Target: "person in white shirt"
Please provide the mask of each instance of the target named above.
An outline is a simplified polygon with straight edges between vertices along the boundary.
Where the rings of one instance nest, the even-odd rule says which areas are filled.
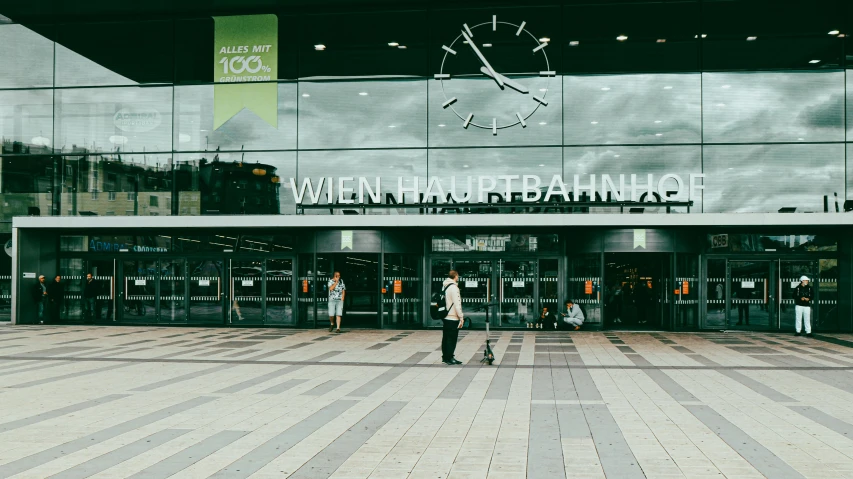
[[[574,304],[573,300],[567,300],[565,304],[565,310],[561,314],[563,321],[570,329],[579,330],[585,319],[584,315],[581,309],[578,305]]]
[[[330,324],[329,332],[335,331],[340,334],[341,319],[346,290],[346,288],[339,272],[335,271],[332,279],[327,282],[328,292],[328,305]]]
[[[458,285],[458,274],[454,269],[448,272],[448,277],[443,283],[446,306],[448,313],[446,317],[442,320],[443,325],[442,346],[442,362],[448,365],[463,364],[455,358],[455,349],[458,339],[458,330],[462,328],[464,323],[464,318],[461,303],[461,294]]]

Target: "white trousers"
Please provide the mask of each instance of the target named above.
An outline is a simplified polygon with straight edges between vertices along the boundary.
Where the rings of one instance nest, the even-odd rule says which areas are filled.
[[[564,321],[568,324],[572,325],[573,326],[580,326],[583,324],[583,320],[582,320],[578,318],[573,318],[569,317],[571,318],[565,318]]]
[[[803,323],[805,321],[805,332],[810,335],[811,331],[811,325],[810,316],[811,310],[810,306],[803,306],[795,305],[796,318],[795,329],[798,334],[802,331]]]

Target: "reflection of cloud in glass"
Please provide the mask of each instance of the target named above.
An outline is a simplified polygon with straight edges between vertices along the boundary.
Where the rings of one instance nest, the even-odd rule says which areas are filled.
[[[137,82],[118,74],[87,58],[57,43],[56,48],[56,86],[80,86],[103,85],[136,85]]]
[[[700,142],[700,78],[698,74],[643,74],[639,75],[613,75],[563,76],[563,89],[565,124],[564,144],[630,144],[635,143],[652,144]]]
[[[842,197],[844,186],[844,146],[840,144],[820,145],[735,145],[706,146],[704,151],[706,182],[704,212],[775,212],[784,207],[796,207],[798,211],[823,212],[823,196],[828,195],[832,200],[836,192]]]
[[[0,88],[53,87],[54,42],[21,25],[15,24],[0,24],[0,65],[4,66],[2,75],[0,75]]]
[[[806,71],[802,72],[763,72],[703,73],[703,110],[704,138],[705,142],[804,141],[844,141],[844,71]]]
[[[0,139],[7,141],[16,141],[25,144],[40,144],[32,139],[34,138],[46,139],[47,146],[53,146],[53,92],[49,90],[14,90],[12,91],[0,91]]]

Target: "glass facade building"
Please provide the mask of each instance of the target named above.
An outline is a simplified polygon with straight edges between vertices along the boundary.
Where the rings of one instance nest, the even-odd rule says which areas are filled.
[[[851,268],[847,265],[853,189],[853,4],[839,0],[821,0],[781,11],[774,1],[740,1],[503,3],[463,9],[449,4],[412,3],[388,8],[318,3],[271,8],[266,4],[223,2],[216,9],[183,3],[126,7],[99,2],[70,10],[19,5],[0,13],[0,239],[9,246],[0,266],[0,319],[32,322],[31,275],[58,272],[68,277],[61,321],[93,320],[167,324],[241,324],[308,327],[323,324],[323,281],[335,269],[343,269],[354,292],[347,311],[350,324],[367,327],[433,327],[426,314],[428,297],[450,267],[463,273],[463,294],[475,328],[487,318],[477,307],[488,304],[494,327],[526,327],[543,307],[557,308],[569,297],[584,307],[590,327],[648,327],[672,329],[791,328],[790,284],[803,273],[814,277],[820,294],[815,313],[823,330],[850,330]],[[250,16],[272,21],[262,50],[244,50],[240,32],[227,38],[222,19]],[[80,289],[86,271],[100,280],[98,314],[87,314]],[[260,75],[228,82],[226,75],[249,70]]]

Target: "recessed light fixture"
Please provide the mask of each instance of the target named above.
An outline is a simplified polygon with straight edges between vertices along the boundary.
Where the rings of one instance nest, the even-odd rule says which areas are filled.
[[[800,141],[804,141],[804,138],[799,138],[796,140]]]
[[[544,43],[550,42],[550,38],[548,37],[543,37],[538,40],[541,42],[546,42]]]
[[[841,32],[838,30],[832,30],[827,33],[830,35],[837,35]]]
[[[656,133],[655,136],[660,137],[664,135],[661,133]]]
[[[438,124],[438,127],[444,127],[447,125],[443,124]]]
[[[822,60],[816,59],[814,59],[809,61],[810,64],[815,64],[820,62]]]
[[[547,125],[547,122],[541,121],[543,122],[539,122],[539,125],[543,125],[541,126]]]
[[[389,125],[389,128],[396,128],[396,125]]]
[[[674,88],[671,86],[664,86],[663,89],[668,90],[670,90]]]
[[[310,94],[306,93],[304,93],[303,92],[302,97],[310,97]]]
[[[485,43],[481,46],[486,47],[492,47],[492,44],[490,43]]]
[[[625,35],[620,35],[615,38],[619,41],[624,41],[628,39],[629,38]]]
[[[600,122],[597,121],[591,121],[591,124],[596,125]]]
[[[663,122],[660,120],[655,120],[654,123],[659,124]]]
[[[369,94],[366,92],[359,92],[358,94],[361,96],[366,96]]]
[[[728,89],[732,86],[727,84],[726,85],[722,85],[721,88],[726,89]]]
[[[546,165],[544,164],[539,164],[539,167],[543,167]]]
[[[839,33],[838,38],[842,38],[846,37],[846,34],[842,34],[844,33],[840,34]]]
[[[400,45],[396,48],[401,49],[407,49],[407,46],[403,45]]]
[[[617,154],[614,155],[615,158],[618,158],[622,155]]]
[[[609,91],[610,89],[610,87],[602,87],[601,90],[604,91]]]
[[[703,34],[699,35],[695,35],[694,38],[699,38],[701,35],[701,39],[702,37],[703,39],[707,37],[707,34]]]
[[[469,168],[469,165],[463,165],[463,168]]]
[[[399,44],[398,42],[390,42],[389,41],[388,46],[392,47],[396,47],[400,45]]]
[[[577,46],[579,45],[579,41],[570,41],[569,44],[571,46]]]
[[[724,107],[727,105],[724,103],[719,103],[717,104],[716,105],[716,106],[720,107]]]
[[[539,91],[542,92],[547,92],[547,88],[540,88]]]
[[[666,39],[658,39],[657,38],[656,43],[665,43],[666,41]]]
[[[326,49],[326,46],[323,44],[315,44],[314,46],[315,50],[320,51],[322,51]]]
[[[757,40],[757,36],[749,36],[745,39],[748,41],[753,41]]]

